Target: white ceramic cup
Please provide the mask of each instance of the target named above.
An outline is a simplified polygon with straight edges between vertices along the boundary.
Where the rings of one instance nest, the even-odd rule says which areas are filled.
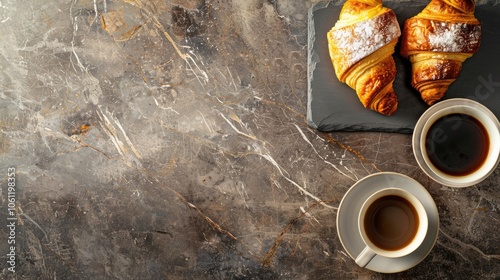
[[[460,188],[470,186],[478,183],[484,180],[494,171],[498,164],[500,159],[500,123],[494,114],[485,106],[473,100],[460,98],[455,98],[442,101],[432,106],[422,114],[414,129],[412,142],[414,155],[420,167],[430,178],[439,183],[447,186]],[[480,167],[471,173],[464,175],[453,175],[447,174],[440,170],[431,162],[426,146],[426,138],[430,128],[437,120],[452,114],[463,114],[471,116],[480,122],[486,130],[489,144],[488,152],[484,161]],[[450,125],[457,126],[457,123],[450,122]],[[441,136],[446,138],[446,135]]]
[[[420,247],[426,237],[428,228],[428,218],[426,210],[420,200],[408,191],[398,188],[386,188],[376,192],[366,199],[361,208],[358,218],[358,224],[359,232],[366,246],[356,258],[355,261],[359,266],[364,267],[377,255],[389,258],[399,258],[410,254]],[[389,196],[395,196],[402,197],[412,205],[415,210],[415,214],[418,218],[418,223],[413,238],[409,238],[403,247],[392,249],[382,248],[376,245],[377,241],[370,238],[365,227],[365,219],[373,219],[373,217],[367,217],[367,211],[373,203],[378,203],[377,200]],[[396,204],[387,204],[378,208],[387,207],[381,211],[394,211],[397,217],[396,220],[389,221],[380,221],[379,227],[384,227],[385,223],[389,223],[394,224],[397,219],[402,226],[406,222],[410,223],[410,218],[406,219],[405,214],[409,216],[414,214],[408,213],[408,209],[404,209]],[[397,236],[392,240],[386,240],[386,242],[400,242]],[[398,228],[398,231],[402,231],[407,232],[408,228],[404,229]],[[393,216],[389,219],[395,219]],[[375,239],[372,232],[372,238]]]

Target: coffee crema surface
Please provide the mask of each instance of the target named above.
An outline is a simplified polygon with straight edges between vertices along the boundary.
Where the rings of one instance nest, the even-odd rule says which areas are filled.
[[[402,197],[395,195],[389,195],[376,199],[368,208],[363,222],[367,236],[374,245],[384,250],[392,251],[402,249],[411,243],[417,233],[419,225],[419,220],[417,212],[413,205],[409,201]]]

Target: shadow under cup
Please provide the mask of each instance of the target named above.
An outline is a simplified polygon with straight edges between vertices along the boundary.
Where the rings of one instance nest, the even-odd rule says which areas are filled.
[[[479,183],[488,177],[498,165],[500,152],[500,125],[498,120],[490,110],[481,104],[472,100],[458,98],[442,101],[430,107],[421,117],[416,125],[413,136],[413,149],[416,160],[423,171],[431,178],[437,182],[452,187],[466,187]]]

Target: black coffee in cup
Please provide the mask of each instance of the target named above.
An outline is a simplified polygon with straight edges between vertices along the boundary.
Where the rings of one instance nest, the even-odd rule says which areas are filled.
[[[430,161],[437,169],[446,174],[453,176],[463,176],[471,174],[480,168],[486,160],[489,150],[489,138],[487,130],[481,122],[470,115],[457,113],[446,115],[436,120],[430,127],[425,138],[425,146],[428,157]]]
[[[420,168],[433,180],[443,185],[458,188],[467,187],[480,183],[493,173],[500,162],[500,123],[495,114],[485,106],[473,100],[460,98],[451,98],[437,103],[426,110],[416,123],[412,138],[412,146],[415,157]]]
[[[399,250],[409,245],[415,237],[418,230],[419,224],[418,214],[414,206],[406,199],[400,196],[394,195],[388,195],[379,198],[372,203],[368,208],[364,217],[364,226],[367,236],[373,244],[381,249],[390,251]]]

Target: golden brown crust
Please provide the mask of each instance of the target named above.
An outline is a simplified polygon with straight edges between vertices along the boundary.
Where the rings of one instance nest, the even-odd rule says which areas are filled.
[[[418,15],[405,21],[401,44],[401,54],[409,58],[412,63],[412,86],[420,92],[423,100],[430,105],[441,99],[445,94],[450,84],[458,78],[464,61],[479,50],[481,38],[481,25],[474,15],[474,1],[468,0],[432,0]]]
[[[430,105],[443,98],[450,84],[458,78],[462,67],[462,61],[465,60],[465,56],[461,54],[451,55],[429,52],[423,52],[418,54],[411,56],[412,66],[412,86],[420,92],[423,100]]]
[[[475,53],[479,49],[481,38],[481,25],[478,23],[474,24],[470,24],[458,22],[448,22],[415,17],[405,21],[404,30],[401,43],[401,54],[406,57],[414,52],[423,51],[446,52]]]
[[[448,79],[456,79],[459,75],[462,65],[459,61],[453,60],[434,58],[436,59],[429,59],[425,60],[420,63],[414,63],[414,65],[419,67],[415,73],[412,78],[412,83],[417,84],[429,80],[436,80],[436,81]]]
[[[392,56],[387,56],[377,64],[377,67],[371,67],[359,76],[356,83],[355,88],[358,93],[358,97],[364,106],[373,110],[381,112],[379,110],[378,103],[388,95],[390,95],[386,97],[395,102],[394,104],[388,102],[384,102],[383,111],[386,115],[389,112],[394,112],[397,105],[397,98],[392,87],[396,72],[396,66]],[[391,109],[386,107],[394,107],[392,111]]]
[[[339,81],[346,83],[352,88],[356,90],[359,99],[364,106],[385,115],[392,115],[396,110],[398,101],[392,85],[396,75],[396,67],[392,56],[396,44],[401,32],[395,15],[393,11],[382,6],[381,1],[371,0],[348,0],[343,6],[339,20],[327,35],[329,51],[335,71]]]
[[[434,13],[438,12],[444,14],[454,14],[459,16],[468,15],[473,15],[475,8],[475,0],[444,0],[442,1],[435,1],[430,3],[427,8]],[[436,7],[440,7],[439,9]]]
[[[340,28],[335,28],[328,32],[328,37],[330,54],[339,80],[343,82],[348,71],[353,65],[390,42],[399,37],[401,33],[398,25],[396,16],[392,10],[388,10],[383,13],[367,20]]]
[[[367,10],[371,8],[373,8],[373,4],[367,3],[360,1],[347,1],[343,6],[341,12],[341,14],[339,18],[341,20],[347,18],[351,18],[354,16],[358,15],[362,12]]]
[[[384,96],[384,98],[380,98],[378,103],[375,103],[377,106],[371,109],[374,110],[384,115],[388,115],[389,116],[393,114],[397,110],[398,102],[396,93],[393,91],[391,86],[391,90],[386,92]]]

